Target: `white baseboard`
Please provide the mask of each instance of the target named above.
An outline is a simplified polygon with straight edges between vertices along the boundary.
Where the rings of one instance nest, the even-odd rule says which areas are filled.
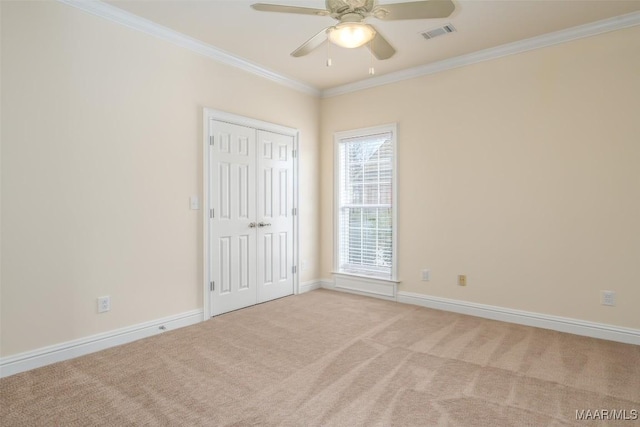
[[[318,281],[320,285],[321,288],[326,289],[334,290],[335,288],[334,281],[331,279],[324,278],[326,279],[321,279]]]
[[[305,282],[299,284],[299,287],[298,294],[300,294],[314,290],[322,287],[321,281],[319,280],[313,280]]]
[[[398,302],[507,322],[548,329],[596,338],[631,344],[640,345],[640,330],[556,316],[463,301],[401,291],[396,294]],[[199,323],[203,320],[203,310],[199,309],[88,337],[38,349],[0,359],[0,378],[95,352],[127,343],[175,329]],[[332,279],[321,279],[301,283],[299,293],[302,293],[321,288],[353,293],[360,293],[336,288]]]
[[[361,289],[363,288],[358,289],[353,287],[337,286],[333,279],[320,279],[319,282],[321,288],[336,291],[364,296],[392,301],[396,301],[395,297],[373,292],[365,291]]]
[[[127,343],[175,329],[199,323],[203,320],[203,310],[199,309],[115,330],[51,346],[45,347],[31,351],[7,357],[0,358],[0,378],[5,377],[54,363],[70,359]]]
[[[397,290],[398,282],[354,275],[333,273],[333,285],[334,289],[351,293],[359,294],[387,300],[396,301],[397,295]]]
[[[630,344],[640,345],[640,330],[556,316],[501,307],[443,298],[407,292],[399,291],[397,301],[404,303],[491,319],[501,321],[580,335]]]

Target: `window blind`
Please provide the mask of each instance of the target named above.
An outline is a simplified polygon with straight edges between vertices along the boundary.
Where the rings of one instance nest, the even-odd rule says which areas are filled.
[[[392,201],[394,153],[391,131],[379,134],[341,139],[339,143],[339,178],[338,213],[339,229],[338,244],[339,272],[364,275],[388,279],[392,278],[394,257],[393,250],[393,211]]]

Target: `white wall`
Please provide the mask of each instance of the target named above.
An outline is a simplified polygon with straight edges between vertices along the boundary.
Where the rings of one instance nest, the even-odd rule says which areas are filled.
[[[301,134],[300,193],[301,260],[307,260],[307,269],[301,273],[301,283],[319,276],[318,206],[319,178],[319,100],[217,62],[179,47],[56,2],[2,2],[2,209],[1,356],[14,354],[196,309],[202,307],[202,213],[189,209],[189,195],[202,195],[202,108],[209,107],[299,129]],[[97,315],[96,297],[111,295],[112,311]]]
[[[399,184],[399,260],[400,290],[640,329],[640,280],[637,273],[640,260],[640,28],[635,27],[355,93],[324,99],[321,108],[322,180],[322,275],[329,278],[332,270],[333,132],[398,121]],[[600,289],[617,291],[617,307],[600,306]],[[419,281],[422,268],[431,268],[432,281]],[[467,287],[456,286],[457,274],[468,275]]]

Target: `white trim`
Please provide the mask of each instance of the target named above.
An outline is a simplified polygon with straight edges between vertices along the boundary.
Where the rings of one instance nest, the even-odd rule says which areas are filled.
[[[330,273],[335,277],[336,275],[343,276],[350,278],[359,278],[359,279],[375,281],[392,284],[400,284],[402,280],[394,279],[387,279],[373,276],[369,276],[355,273],[340,272],[334,271]]]
[[[485,61],[558,44],[603,33],[640,25],[640,12],[635,12],[534,37],[433,63],[407,69],[323,90],[318,89],[305,83],[272,71],[260,65],[168,28],[103,2],[94,0],[57,0],[60,2],[135,30],[151,35],[210,58],[218,62],[238,68],[309,95],[326,98],[415,78]]]
[[[298,129],[293,128],[244,116],[210,108],[204,108],[205,118],[237,125],[280,134],[295,137],[297,142]]]
[[[298,292],[296,293],[300,294],[314,290],[322,288],[322,281],[320,280],[310,280],[312,281],[308,281],[301,283],[300,283]]]
[[[203,129],[202,174],[202,187],[203,191],[201,199],[203,232],[203,277],[203,320],[211,319],[212,308],[211,304],[210,283],[211,278],[210,265],[210,231],[209,227],[210,215],[210,202],[209,198],[210,192],[210,168],[209,164],[210,156],[210,142],[211,133],[209,119],[209,110],[203,107]]]
[[[333,283],[323,283],[322,288],[334,291],[346,293],[359,295],[363,296],[391,301],[396,301],[396,299],[382,295],[370,292],[365,292],[357,290],[337,287],[334,286]]]
[[[399,291],[397,297],[398,302],[410,304],[501,321],[580,335],[631,344],[640,345],[640,330],[586,321],[582,320],[507,308],[464,301],[431,296],[403,291]]]
[[[299,133],[298,129],[293,128],[210,108],[203,108],[203,195],[202,199],[203,215],[203,297],[204,304],[203,317],[205,321],[212,316],[212,305],[210,299],[211,295],[209,283],[211,279],[210,268],[210,246],[209,242],[210,230],[209,212],[210,208],[210,175],[209,156],[210,144],[209,139],[211,135],[210,126],[210,121],[213,120],[270,132],[290,136],[294,138],[293,144],[297,154],[293,159],[294,198],[292,207],[297,210],[297,214],[293,216],[294,243],[293,254],[294,258],[293,265],[298,266],[297,273],[293,274],[293,293],[296,294],[300,292],[299,278],[300,274],[299,261],[299,224],[300,210],[298,204],[299,160],[300,156],[299,145]]]
[[[332,289],[362,295],[389,300],[396,301],[397,295],[397,289],[399,282],[346,274],[338,273],[334,273],[333,285]]]
[[[627,14],[599,21],[522,40],[456,57],[379,76],[323,90],[321,94],[322,98],[327,98],[402,81],[423,76],[429,75],[489,60],[555,45],[603,33],[640,25],[640,11]]]
[[[339,196],[340,188],[340,168],[338,167],[340,160],[340,146],[341,140],[345,139],[385,133],[392,133],[392,138],[393,160],[392,183],[392,199],[391,203],[392,215],[392,265],[390,282],[397,282],[398,272],[398,260],[399,262],[397,241],[398,231],[398,170],[398,127],[396,122],[388,124],[371,127],[335,132],[334,135],[334,158],[333,169],[334,173],[333,200],[334,205],[333,214],[333,235],[334,257],[333,262],[335,273],[344,275],[347,273],[339,271],[339,257],[340,253],[339,242],[339,216],[338,211],[340,208]]]
[[[30,351],[7,357],[0,358],[0,378],[5,377],[54,363],[74,358],[148,337],[160,334],[164,332],[199,323],[202,319],[202,310],[198,309],[187,312],[115,330]]]
[[[248,72],[304,93],[314,96],[319,96],[321,92],[316,88],[287,76],[282,75],[257,64],[198,40],[143,18],[101,1],[71,0],[57,0],[65,4],[135,30],[142,32],[174,44],[210,58],[216,61]]]
[[[296,129],[294,137],[293,148],[296,154],[293,160],[293,198],[292,203],[296,213],[293,217],[293,229],[294,234],[293,238],[294,264],[297,267],[296,272],[293,277],[294,283],[294,295],[300,294],[300,277],[301,273],[300,256],[300,226],[299,183],[299,173],[300,155],[301,157],[299,139],[300,141],[300,132]]]
[[[335,288],[333,279],[324,278],[318,280],[319,283],[321,288],[324,289],[334,290]]]

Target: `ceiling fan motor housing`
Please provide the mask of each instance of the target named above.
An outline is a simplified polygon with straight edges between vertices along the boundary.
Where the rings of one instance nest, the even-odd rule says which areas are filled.
[[[331,16],[336,19],[339,19],[346,14],[357,13],[364,17],[370,14],[376,4],[376,0],[326,0],[326,8],[331,12]]]
[[[342,15],[340,19],[341,23],[349,23],[356,22],[354,23],[361,22],[364,18],[361,14],[357,13],[348,13],[343,15]]]

